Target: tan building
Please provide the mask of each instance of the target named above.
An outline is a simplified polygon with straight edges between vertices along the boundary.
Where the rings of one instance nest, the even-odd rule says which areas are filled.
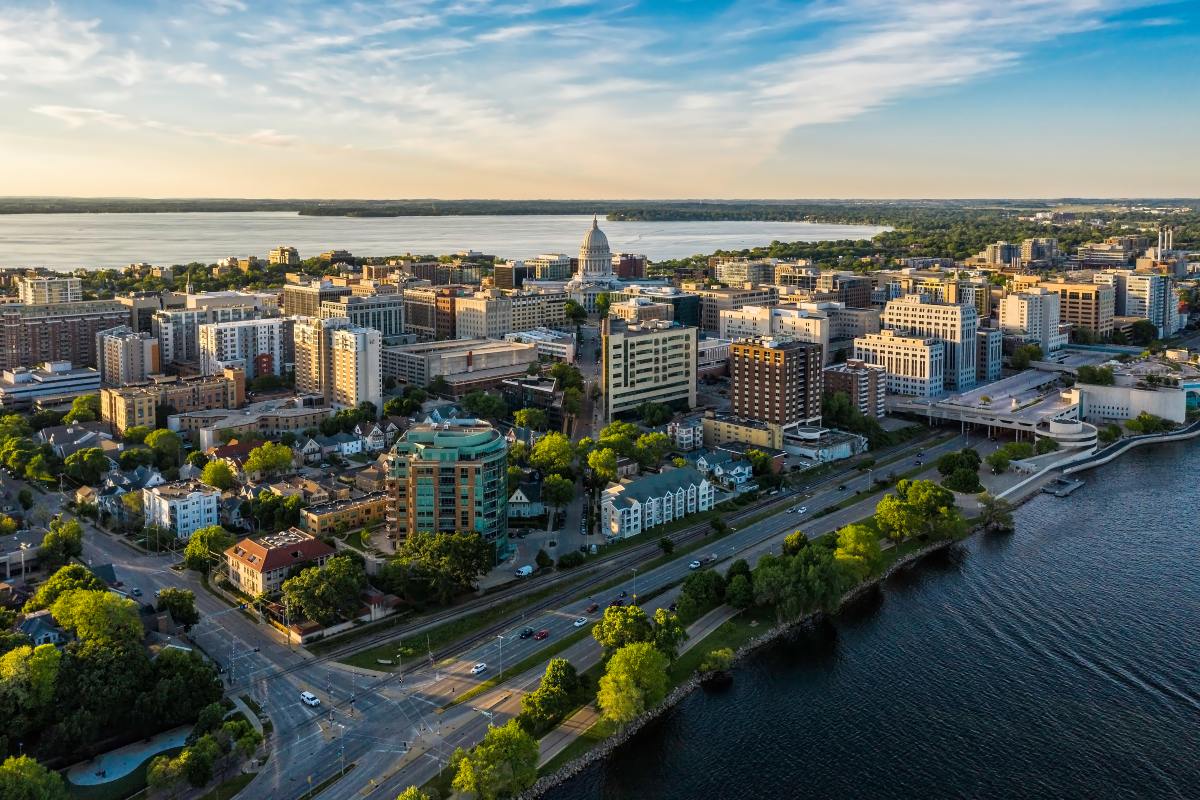
[[[674,307],[668,303],[658,303],[644,297],[632,297],[631,299],[611,304],[609,312],[610,316],[629,322],[634,323],[651,320],[659,320],[674,321]]]
[[[706,413],[702,421],[704,447],[712,448],[729,443],[743,443],[760,447],[782,449],[784,439],[782,426],[728,414],[715,414],[711,411]]]
[[[285,265],[292,266],[300,264],[300,257],[296,248],[289,246],[280,246],[273,249],[269,252],[268,261],[270,265]]]
[[[167,427],[178,432],[198,436],[200,449],[206,450],[233,438],[242,438],[248,434],[263,438],[276,437],[286,432],[297,434],[311,428],[316,428],[333,413],[333,409],[325,406],[318,407],[298,406],[295,400],[280,404],[276,401],[270,401],[255,408],[244,410],[218,408],[182,412],[168,416]]]
[[[307,284],[288,284],[284,286],[282,297],[282,309],[285,316],[320,317],[321,303],[329,301],[334,301],[343,296],[350,296],[353,292],[349,286],[338,286],[329,281],[314,281]]]
[[[245,374],[243,370],[228,368],[220,375],[185,379],[156,375],[146,384],[100,389],[101,419],[113,425],[118,434],[123,434],[126,428],[143,425],[154,428],[159,407],[166,407],[176,413],[206,409],[236,408],[245,402]]]
[[[731,343],[729,365],[731,379],[730,395],[733,415],[759,420],[784,427],[819,422],[821,414],[822,349],[820,345],[791,338],[765,336]]]
[[[748,305],[772,305],[779,301],[779,290],[772,286],[744,286],[736,288],[707,288],[701,283],[684,283],[682,287],[686,292],[700,296],[700,328],[708,332],[717,333],[720,329],[720,314],[722,310],[736,309]]]
[[[21,303],[28,305],[71,303],[83,301],[82,286],[82,279],[74,277],[22,277],[18,283],[18,294]]]
[[[332,397],[332,336],[334,330],[351,327],[350,319],[343,317],[321,319],[310,317],[297,320],[293,332],[295,389],[298,393],[322,396],[328,403]]]
[[[295,527],[279,533],[243,539],[225,551],[229,579],[236,589],[252,597],[277,592],[288,577],[303,568],[323,566],[335,553],[334,549],[313,536]]]
[[[330,349],[332,386],[328,397],[336,409],[357,408],[364,402],[371,402],[378,413],[383,406],[382,389],[381,354],[382,338],[380,332],[374,329],[353,326],[333,330]]]
[[[888,391],[897,394],[921,397],[935,397],[945,389],[945,344],[937,338],[907,335],[893,330],[884,330],[879,333],[869,335],[855,339],[855,360],[882,367],[886,371]],[[972,340],[972,349],[977,348],[977,343]]]
[[[362,497],[332,500],[327,502],[308,506],[301,511],[301,527],[307,532],[318,537],[338,533],[374,527],[384,522],[388,504],[387,492],[379,491]]]
[[[605,419],[611,420],[615,415],[635,410],[644,403],[679,403],[691,408],[696,404],[697,329],[657,320],[631,325],[618,319],[606,318],[601,323],[602,349],[602,385]]]
[[[1112,335],[1114,328],[1115,304],[1115,287],[1108,285],[1089,283],[1071,283],[1059,280],[1040,284],[1042,288],[1057,293],[1060,299],[1059,310],[1059,319],[1061,323],[1068,324],[1087,330],[1098,339],[1106,339]]]
[[[127,324],[99,332],[96,337],[97,365],[102,384],[120,386],[145,381],[149,375],[161,373],[160,345],[158,340],[146,332],[136,333]]]

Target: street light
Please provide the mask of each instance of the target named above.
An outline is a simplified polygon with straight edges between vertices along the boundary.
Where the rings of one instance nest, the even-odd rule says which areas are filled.
[[[22,542],[19,546],[20,550],[21,566],[21,573],[22,583],[24,583],[26,573],[25,566],[25,553],[32,546],[27,542]]]
[[[499,678],[503,678],[503,634],[499,634],[497,637],[499,644]]]
[[[632,571],[633,575],[632,592],[635,599],[637,595],[636,586],[637,568],[633,566]]]

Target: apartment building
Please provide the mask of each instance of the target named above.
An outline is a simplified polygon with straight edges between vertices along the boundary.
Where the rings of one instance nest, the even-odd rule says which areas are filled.
[[[659,321],[631,324],[606,317],[601,324],[602,352],[602,381],[605,418],[611,420],[615,415],[635,410],[645,402],[686,404],[689,409],[696,404],[696,389],[697,328]]]
[[[207,375],[215,374],[227,367],[238,367],[245,370],[247,381],[265,375],[280,375],[286,373],[285,350],[287,345],[293,334],[293,321],[280,318],[267,318],[205,324],[198,328],[201,373]]]
[[[822,383],[822,350],[820,345],[787,337],[761,336],[732,343],[730,347],[731,405],[733,414],[785,427],[800,424],[816,424],[821,418]]]
[[[295,247],[281,245],[269,251],[268,262],[271,265],[278,265],[295,266],[300,264],[300,257],[298,251]]]
[[[826,367],[823,372],[823,395],[828,397],[838,393],[843,393],[849,398],[851,405],[867,417],[882,418],[886,413],[885,401],[887,388],[887,374],[883,367],[855,359],[850,359],[843,363]]]
[[[245,439],[249,435],[263,439],[277,437],[285,433],[299,434],[308,429],[316,428],[333,413],[333,409],[323,405],[303,405],[299,397],[282,401],[263,401],[243,410],[233,409],[202,409],[171,414],[166,421],[167,428],[198,440],[199,448],[205,451],[220,445],[231,438]]]
[[[389,503],[387,491],[377,491],[359,497],[338,499],[307,506],[301,510],[300,526],[305,532],[318,537],[332,535],[340,531],[354,531],[372,528],[384,522]]]
[[[1159,338],[1166,338],[1177,332],[1180,327],[1177,298],[1175,292],[1175,282],[1169,275],[1132,272],[1125,270],[1106,270],[1094,275],[1094,281],[1098,284],[1112,286],[1115,294],[1115,316],[1126,316],[1147,319],[1157,327]]]
[[[633,481],[610,485],[601,497],[601,524],[604,535],[610,540],[623,539],[638,535],[648,530],[694,514],[711,510],[715,495],[714,487],[699,471],[689,467],[667,469]]]
[[[530,270],[523,261],[511,261],[495,265],[493,269],[493,281],[496,288],[503,290],[519,289],[523,286],[525,281],[531,274]]]
[[[126,307],[117,301],[102,300],[36,304],[11,303],[0,305],[0,369],[13,369],[49,361],[69,361],[80,367],[96,366],[96,335],[101,331],[129,323],[129,313]]]
[[[423,340],[443,340],[457,338],[456,306],[459,298],[471,296],[465,286],[451,285],[406,287],[403,294],[404,300],[404,311],[405,333],[413,333]]]
[[[486,389],[498,385],[506,379],[525,375],[530,365],[538,362],[538,349],[536,344],[484,339],[467,339],[383,347],[381,359],[383,375],[411,385],[426,386],[436,377],[441,376],[448,384],[453,395],[460,396],[476,388]]]
[[[566,326],[565,310],[568,294],[564,291],[537,290],[539,291],[513,291],[507,293],[512,309],[512,331],[526,331],[540,327],[561,328]],[[463,338],[461,330],[458,335]]]
[[[1054,238],[1039,237],[1041,238],[1029,238],[1022,241],[1019,256],[1022,266],[1027,267],[1033,265],[1050,265],[1059,257],[1058,240]]]
[[[1058,294],[1060,322],[1088,332],[1097,339],[1107,339],[1113,334],[1113,322],[1116,311],[1116,288],[1110,284],[1075,282],[1061,280],[1039,284],[1047,290]]]
[[[945,388],[963,391],[975,387],[977,370],[976,360],[977,348],[978,313],[973,306],[934,302],[924,295],[910,295],[887,302],[881,317],[882,327],[921,337],[930,337],[944,343],[942,372]]]
[[[303,284],[288,284],[284,286],[282,294],[282,311],[285,316],[301,316],[319,318],[321,303],[333,301],[352,294],[352,289],[348,286],[334,284],[326,279]]]
[[[206,409],[235,408],[245,403],[245,374],[241,369],[226,368],[221,375],[192,378],[171,378],[164,376],[152,376],[146,384],[117,387],[105,387],[100,389],[100,403],[101,419],[111,424],[119,435],[127,429],[135,426],[162,427],[156,420],[160,407],[178,413]]]
[[[707,287],[697,283],[685,283],[682,289],[699,296],[700,324],[701,329],[711,333],[718,333],[720,329],[720,311],[741,308],[748,305],[769,306],[779,302],[779,290],[773,286],[748,286],[724,288]],[[685,322],[683,317],[676,313],[676,322]]]
[[[323,566],[337,551],[314,536],[293,527],[285,531],[243,539],[224,552],[230,582],[240,591],[249,596],[271,595],[280,590],[284,581],[300,569]]]
[[[618,279],[625,280],[643,279],[648,261],[646,255],[625,253],[615,253],[611,256],[613,272]]]
[[[158,340],[148,333],[135,333],[129,325],[122,325],[99,332],[96,336],[97,368],[102,384],[118,386],[145,380],[147,376],[162,372]]]
[[[873,284],[870,276],[839,272],[822,272],[818,277],[815,290],[820,293],[830,293],[836,295],[836,300],[851,308],[871,308]]]
[[[379,330],[354,326],[333,329],[330,346],[332,384],[330,394],[330,400],[335,408],[357,408],[364,402],[372,403],[377,412],[382,410],[383,400],[381,358],[382,338]]]
[[[873,334],[855,339],[854,358],[867,364],[882,367],[886,372],[888,393],[920,397],[934,397],[942,393],[945,387],[946,353],[947,345],[941,340],[931,336],[908,335],[892,330],[883,330],[878,334]],[[973,354],[976,346],[975,337],[971,337]]]
[[[74,277],[46,277],[34,276],[20,278],[18,282],[18,296],[21,303],[28,305],[39,305],[82,302],[83,298],[82,279]]]
[[[225,305],[221,304],[199,308],[169,309],[154,312],[151,317],[151,332],[159,343],[162,364],[178,364],[198,362],[200,357],[199,328],[205,325],[255,319],[261,314],[254,305]]]
[[[565,281],[570,279],[575,270],[575,261],[570,255],[559,253],[542,254],[530,259],[525,259],[524,264],[530,276],[539,281]]]
[[[653,320],[659,320],[674,321],[674,307],[668,303],[655,302],[646,297],[634,297],[628,300],[612,303],[609,309],[609,316],[631,323]]]
[[[770,284],[774,282],[775,264],[773,260],[738,258],[716,258],[712,266],[714,276],[717,281],[729,285],[742,286],[746,284]]]
[[[812,266],[810,262],[806,260],[802,262],[780,262],[775,265],[775,273],[773,283],[778,286],[785,287],[792,287],[811,291],[816,288],[821,271],[818,267]]]
[[[388,504],[386,520],[389,531],[400,543],[412,532],[477,532],[488,542],[494,542],[501,557],[508,551],[507,443],[501,433],[484,422],[469,420],[453,420],[437,424],[417,424],[403,433],[386,457]]]
[[[365,296],[351,295],[341,297],[336,300],[321,302],[318,317],[322,319],[347,318],[353,326],[371,328],[379,331],[384,338],[398,337],[405,333],[404,318],[404,296],[398,293],[374,294]]]
[[[999,311],[1000,328],[1005,334],[1021,336],[1030,342],[1038,345],[1044,354],[1052,353],[1065,345],[1068,337],[1060,325],[1059,312],[1060,297],[1058,293],[1040,287],[1008,294],[1001,301]]]
[[[185,296],[165,290],[161,292],[156,291],[134,292],[113,298],[127,308],[129,313],[128,325],[136,332],[152,332],[152,319],[154,314],[160,311],[176,308],[183,308],[186,301]]]
[[[142,490],[143,514],[147,527],[156,526],[172,532],[179,539],[185,539],[198,529],[219,524],[218,513],[221,491],[194,480],[186,480],[163,484]]]

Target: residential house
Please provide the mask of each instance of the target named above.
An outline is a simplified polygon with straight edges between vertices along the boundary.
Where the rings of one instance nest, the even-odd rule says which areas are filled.
[[[696,467],[711,478],[716,483],[727,489],[735,489],[746,484],[752,479],[753,469],[751,463],[728,452],[719,449],[711,451],[703,451],[696,459]]]
[[[715,493],[712,483],[694,468],[685,467],[665,469],[660,473],[646,476],[634,481],[610,485],[604,492],[601,499],[601,517],[604,534],[611,539],[626,538],[637,535],[648,529],[694,514],[711,510]]]
[[[541,479],[536,480],[522,481],[509,498],[508,509],[508,516],[510,520],[531,518],[543,516],[546,510],[541,495]]]
[[[362,450],[369,453],[379,453],[386,449],[389,442],[384,427],[376,423],[359,423],[354,431],[362,441]]]
[[[355,487],[365,492],[383,491],[386,487],[387,472],[385,466],[376,462],[354,473]]]
[[[129,521],[129,513],[122,500],[122,496],[130,492],[140,493],[145,489],[163,485],[166,481],[161,474],[153,466],[143,465],[131,471],[114,470],[107,474],[98,490],[95,502],[101,513],[110,515],[124,521]]]
[[[173,532],[177,538],[186,539],[197,529],[218,524],[218,509],[221,499],[221,491],[195,481],[177,481],[143,489],[143,512],[147,526],[155,525]]]
[[[100,449],[111,459],[115,460],[122,447],[120,443],[115,441],[108,423],[98,422],[84,422],[43,428],[34,435],[37,441],[49,445],[56,455],[62,459],[83,449],[96,448]]]
[[[736,458],[745,458],[746,452],[752,450],[761,452],[769,457],[772,472],[777,474],[784,468],[788,452],[782,449],[743,442],[726,442],[716,446],[715,450],[729,453]]]
[[[673,420],[667,425],[666,434],[671,437],[676,448],[685,452],[700,449],[703,445],[703,416],[692,416]]]
[[[26,615],[16,626],[17,630],[29,637],[34,647],[46,644],[59,645],[66,641],[67,636],[47,608]]]
[[[624,456],[618,456],[616,463],[616,469],[618,480],[636,477],[639,473],[640,465],[635,459]]]
[[[290,528],[284,532],[243,539],[225,551],[225,555],[231,582],[239,591],[251,596],[272,593],[279,590],[284,580],[297,570],[311,566],[321,567],[335,553],[334,549],[315,537],[296,528]]]

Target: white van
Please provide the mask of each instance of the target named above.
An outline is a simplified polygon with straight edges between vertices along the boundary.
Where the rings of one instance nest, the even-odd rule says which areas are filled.
[[[521,578],[531,576],[534,570],[534,567],[530,565],[526,565],[517,569],[515,573],[515,577]]]

